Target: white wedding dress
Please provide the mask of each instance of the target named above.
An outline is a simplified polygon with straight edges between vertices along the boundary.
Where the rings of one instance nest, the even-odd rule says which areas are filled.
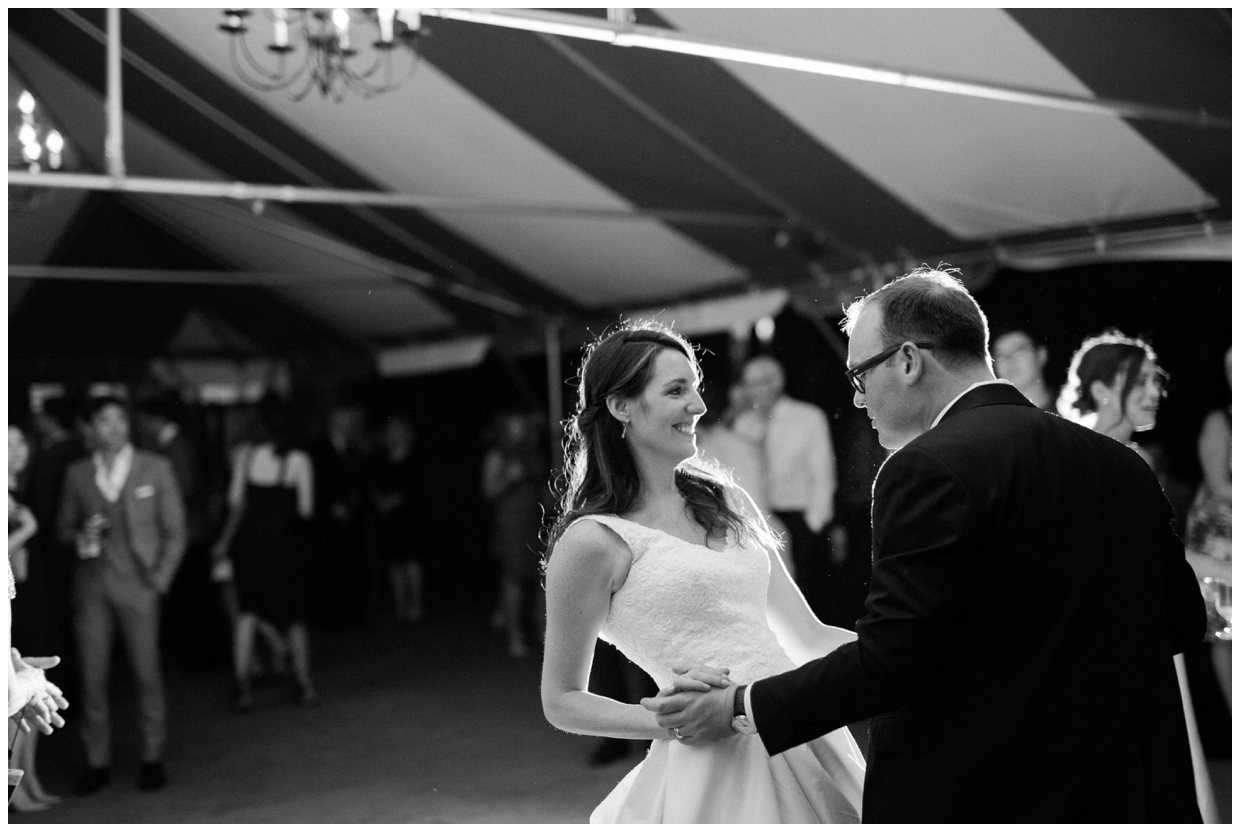
[[[716,551],[615,516],[590,515],[574,522],[595,521],[613,529],[629,546],[634,557],[626,581],[612,597],[610,611],[600,636],[613,644],[664,688],[673,682],[672,666],[686,661],[729,668],[731,679],[742,685],[795,667],[768,626],[765,611],[771,561],[763,549],[731,540],[724,551]],[[590,816],[594,823],[859,823],[864,760],[848,729],[843,728],[771,758],[757,735],[736,735],[717,742],[692,747],[673,740],[655,740],[645,760],[628,774]]]

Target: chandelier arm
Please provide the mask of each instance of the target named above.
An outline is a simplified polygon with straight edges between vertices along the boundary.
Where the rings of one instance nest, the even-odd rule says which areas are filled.
[[[286,72],[272,72],[266,69],[249,48],[248,39],[243,35],[238,35],[241,41],[240,48],[249,65],[268,82],[279,85],[274,89],[283,89],[292,82]],[[285,66],[285,54],[280,54],[278,61],[279,66]],[[293,73],[292,79],[295,80],[300,71]]]
[[[272,79],[270,82],[254,77],[249,69],[242,63],[237,54],[238,47],[234,39],[230,49],[230,58],[234,69],[238,76],[248,85],[255,89],[265,92],[279,91],[286,89],[297,81],[305,66],[291,77],[281,80],[279,76],[273,76],[258,67],[257,70],[260,75]],[[251,57],[249,62],[253,63]]]
[[[346,83],[350,88],[367,97],[390,91],[398,87],[410,78],[414,73],[421,61],[421,54],[416,48],[411,46],[410,51],[412,55],[404,75],[397,80],[391,80],[391,68],[396,63],[394,59],[386,62],[388,80],[381,83],[369,82],[369,78],[379,67],[374,65],[364,74],[354,74],[345,78]]]

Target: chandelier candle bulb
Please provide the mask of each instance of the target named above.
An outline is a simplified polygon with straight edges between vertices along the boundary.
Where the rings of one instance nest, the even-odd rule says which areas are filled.
[[[22,93],[18,100],[18,107],[20,112],[25,116],[29,116],[33,113],[35,106],[35,101],[33,95],[27,90]]]
[[[394,32],[394,26],[395,8],[389,7],[383,7],[377,9],[380,31],[380,41],[384,44],[391,44]]]
[[[274,46],[282,49],[288,46],[288,26],[286,12],[284,8],[278,8],[273,10],[274,18]]]
[[[52,169],[59,169],[61,165],[61,152],[64,146],[64,139],[58,131],[54,130],[47,135],[46,144],[49,154],[49,164]]]
[[[339,44],[342,51],[350,49],[350,45],[348,29],[349,21],[349,16],[347,10],[343,8],[336,8],[332,14],[332,19],[339,33]]]

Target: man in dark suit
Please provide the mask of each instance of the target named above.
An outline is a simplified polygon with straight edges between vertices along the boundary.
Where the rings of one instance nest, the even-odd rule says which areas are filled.
[[[948,273],[923,269],[894,282],[850,307],[846,320],[855,405],[866,408],[883,446],[893,451],[873,484],[873,579],[855,641],[790,672],[761,680],[646,700],[664,727],[677,727],[691,743],[756,731],[772,755],[857,720],[872,717],[862,817],[868,822],[1199,822],[1184,714],[1172,657],[1201,641],[1206,618],[1202,598],[1171,525],[1171,511],[1151,471],[1129,447],[1038,409],[989,369],[986,318],[962,285]]]
[[[72,465],[67,472],[57,523],[58,538],[78,554],[72,585],[73,621],[82,676],[82,732],[88,767],[75,788],[77,794],[94,793],[110,780],[111,745],[108,686],[115,630],[119,630],[136,679],[141,717],[142,753],[139,787],[145,791],[163,787],[166,777],[162,762],[166,711],[159,652],[160,597],[168,592],[185,548],[184,511],[173,470],[165,457],[133,448],[126,405],[114,397],[93,398],[85,411],[94,437],[95,454]]]

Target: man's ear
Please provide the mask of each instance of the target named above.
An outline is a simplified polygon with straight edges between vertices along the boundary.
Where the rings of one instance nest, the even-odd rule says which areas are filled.
[[[606,398],[606,404],[609,411],[617,420],[623,423],[627,423],[630,418],[630,400],[621,397],[616,395],[611,395]]]
[[[919,349],[909,344],[905,344],[897,354],[896,358],[903,382],[908,386],[916,384],[924,373],[925,369],[924,358]]]

